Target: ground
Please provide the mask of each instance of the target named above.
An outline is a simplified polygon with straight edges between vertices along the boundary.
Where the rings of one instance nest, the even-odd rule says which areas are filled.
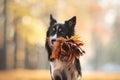
[[[12,70],[0,71],[0,80],[50,80],[50,77],[49,70],[28,70],[19,69],[15,70]],[[98,72],[83,72],[83,75],[82,80],[120,80],[120,73],[112,73]]]

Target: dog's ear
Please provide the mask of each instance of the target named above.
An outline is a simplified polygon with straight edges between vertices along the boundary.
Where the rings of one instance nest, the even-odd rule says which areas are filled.
[[[76,23],[76,16],[73,16],[72,18],[67,21],[65,21],[65,23],[68,27],[73,28],[74,28],[74,27]]]
[[[51,26],[57,22],[52,16],[52,14],[50,14],[50,24]]]

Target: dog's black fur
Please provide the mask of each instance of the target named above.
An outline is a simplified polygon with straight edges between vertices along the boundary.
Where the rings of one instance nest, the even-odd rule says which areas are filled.
[[[47,31],[46,38],[46,44],[45,44],[48,54],[48,60],[50,61],[51,65],[50,64],[51,68],[51,74],[52,80],[79,80],[78,77],[81,76],[81,68],[79,59],[76,58],[74,64],[72,64],[68,62],[64,62],[54,59],[50,59],[50,57],[52,53],[52,46],[53,42],[57,39],[56,38],[60,37],[69,38],[74,35],[75,30],[74,32],[74,30],[76,22],[76,16],[75,16],[70,19],[66,21],[65,22],[64,24],[58,23],[57,22],[52,16],[51,14],[50,17],[50,25]]]

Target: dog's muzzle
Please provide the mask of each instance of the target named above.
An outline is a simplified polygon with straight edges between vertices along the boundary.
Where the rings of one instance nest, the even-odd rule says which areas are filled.
[[[53,39],[51,40],[52,44],[57,40],[55,39]]]

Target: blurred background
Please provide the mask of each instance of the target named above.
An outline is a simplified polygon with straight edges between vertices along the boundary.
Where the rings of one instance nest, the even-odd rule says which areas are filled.
[[[45,41],[46,31],[49,25],[50,14],[52,14],[55,19],[59,22],[64,23],[64,21],[69,19],[74,16],[78,17],[77,18],[77,22],[75,30],[77,35],[79,35],[81,40],[85,43],[84,48],[86,52],[86,54],[85,55],[80,57],[83,75],[83,79],[90,80],[91,76],[89,79],[85,78],[89,76],[89,72],[93,76],[97,75],[99,77],[102,73],[102,75],[106,73],[115,76],[111,77],[114,80],[117,78],[116,75],[120,75],[120,20],[120,1],[118,0],[0,0],[0,80],[45,80],[50,80],[49,69],[50,65],[47,59],[47,54],[45,48]],[[32,77],[27,74],[33,75],[32,79],[28,77]],[[48,79],[44,79],[47,75]],[[7,74],[10,77],[6,77]],[[93,80],[98,80],[97,78]],[[44,77],[42,74],[45,74]],[[41,79],[41,75],[42,75],[42,79]],[[110,79],[105,79],[108,80]],[[85,77],[84,76],[85,73]],[[120,76],[119,79],[120,80]]]

